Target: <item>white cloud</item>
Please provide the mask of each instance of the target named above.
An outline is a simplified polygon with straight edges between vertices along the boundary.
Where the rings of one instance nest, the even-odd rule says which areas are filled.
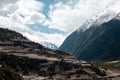
[[[15,4],[19,5],[18,6],[18,10],[17,8],[16,12],[11,15],[12,17],[11,18],[16,20],[16,19],[18,20],[16,21],[21,20],[22,23],[27,24],[32,24],[36,22],[42,23],[43,22],[44,22],[46,17],[41,13],[42,10],[44,6],[44,4],[38,1],[32,0],[21,0]],[[17,18],[14,18],[16,17],[17,15]]]
[[[50,8],[48,15],[48,19],[42,12],[45,6],[45,4],[39,1],[35,0],[0,0],[0,27],[8,28],[16,31],[21,33],[28,38],[33,41],[39,42],[39,43],[44,41],[56,44],[58,46],[61,44],[66,37],[66,36],[71,33],[82,25],[86,20],[91,18],[92,16],[96,15],[101,12],[107,8],[119,10],[120,1],[118,0],[80,0],[65,0],[68,2],[58,2],[49,6]],[[55,33],[53,34],[49,34],[31,30],[28,26],[29,25],[34,24],[37,23],[38,23],[44,26],[45,25],[46,27],[46,24],[49,28],[58,29],[64,31],[68,34],[66,35],[59,34]],[[109,7],[110,6],[112,7]],[[47,16],[47,13],[46,14]]]
[[[116,1],[113,0],[111,5],[109,5],[111,6],[107,8],[110,9],[116,12],[120,12],[120,0],[114,0]]]
[[[8,3],[8,4],[3,6],[3,7],[0,8],[0,15],[3,16],[8,16],[15,12],[18,8],[18,5],[14,3],[12,4],[13,3]],[[1,2],[0,4],[1,6]]]
[[[58,33],[52,34],[43,33],[39,31],[34,31],[29,28],[28,25],[38,23],[42,24],[46,19],[45,15],[43,13],[42,15],[42,10],[44,6],[44,4],[40,2],[33,0],[19,0],[21,1],[12,2],[12,0],[9,4],[9,2],[3,3],[5,4],[1,7],[0,12],[0,27],[8,28],[16,31],[23,34],[25,36],[29,39],[36,42],[40,43],[45,41],[46,42],[54,43],[58,46],[62,43],[65,37],[61,34],[56,34]]]
[[[55,43],[58,47],[61,43],[62,45],[62,43],[66,36],[64,36],[61,34],[56,34],[58,33],[52,34],[48,34],[37,31],[34,31],[30,29],[26,26],[20,23],[12,21],[9,19],[4,17],[0,17],[0,27],[8,28],[16,31],[23,34],[25,36],[29,39],[36,42],[41,43],[42,42],[46,42]]]
[[[82,25],[87,19],[89,19],[98,14],[104,10],[110,5],[114,2],[116,1],[112,0],[98,0],[100,1],[96,0],[77,0],[77,2],[69,2],[68,0],[68,3],[64,3],[60,2],[56,4],[50,6],[50,10],[49,15],[50,20],[46,22],[46,26],[47,24],[50,28],[54,28],[65,31],[66,32],[70,33],[72,32]],[[70,0],[72,1],[74,0]]]
[[[19,7],[18,11],[20,15],[21,13],[23,16],[27,16],[28,15],[32,12],[37,11],[42,11],[43,7],[44,9],[44,4],[41,2],[34,0],[19,0],[21,1],[17,2],[17,4]]]
[[[45,23],[46,18],[44,14],[38,12],[34,12],[29,14],[31,15],[29,16],[25,19],[25,23],[28,24],[41,23],[41,25],[44,21]]]
[[[20,0],[0,0],[0,9],[4,7],[4,5],[12,4],[17,2],[18,1]]]
[[[67,36],[63,36],[65,35],[54,33],[56,34],[47,34],[39,32],[35,32],[31,34],[27,33],[23,34],[28,37],[30,40],[35,41],[39,43],[45,42],[52,43],[58,46],[60,46],[66,37]]]

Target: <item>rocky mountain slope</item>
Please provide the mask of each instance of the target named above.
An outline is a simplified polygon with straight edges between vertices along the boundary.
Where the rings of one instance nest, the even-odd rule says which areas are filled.
[[[90,80],[99,79],[108,79],[109,77],[104,69],[100,69],[98,68],[94,65],[90,63],[80,60],[69,54],[61,51],[49,49],[44,47],[41,45],[37,43],[32,42],[25,38],[20,34],[16,32],[6,29],[4,29],[0,28],[0,64],[4,64],[12,68],[17,72],[21,74],[25,80],[33,80],[50,79],[55,80],[60,79],[64,80],[69,79],[69,80],[78,79],[92,79]],[[2,35],[2,39],[1,37]]]
[[[74,32],[69,36],[68,37],[63,43],[59,49],[60,50],[62,50],[70,53],[81,59],[86,60],[116,60],[120,59],[120,35],[119,37],[120,33],[120,13],[114,14],[116,13],[109,12],[109,14],[107,13],[98,17],[98,18],[90,20],[86,22],[82,25],[82,28],[85,27],[83,28],[87,27],[87,29],[86,30],[82,29],[79,29]]]

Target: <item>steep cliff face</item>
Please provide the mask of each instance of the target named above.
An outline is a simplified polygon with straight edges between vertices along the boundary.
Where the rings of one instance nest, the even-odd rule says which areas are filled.
[[[64,51],[69,52],[79,58],[85,60],[115,60],[120,59],[120,41],[119,43],[120,39],[120,23],[119,14],[118,14],[112,18],[112,19],[107,22],[101,23],[103,24],[96,25],[99,23],[95,23],[99,21],[100,20],[95,21],[90,25],[90,29],[89,27],[88,29],[84,31],[79,29],[72,33],[64,42],[59,49]],[[104,18],[106,18],[105,16]]]

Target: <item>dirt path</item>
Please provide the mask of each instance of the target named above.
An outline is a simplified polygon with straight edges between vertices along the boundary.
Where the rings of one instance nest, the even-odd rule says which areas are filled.
[[[110,70],[106,71],[108,72],[108,77],[111,77],[112,79],[113,80],[120,80],[120,72],[119,71],[115,71]]]
[[[31,58],[36,59],[46,59],[52,61],[60,61],[58,58],[54,57],[40,56],[42,55],[36,54],[22,54],[18,53],[20,54],[16,53],[10,53],[7,55],[13,55],[18,56]]]

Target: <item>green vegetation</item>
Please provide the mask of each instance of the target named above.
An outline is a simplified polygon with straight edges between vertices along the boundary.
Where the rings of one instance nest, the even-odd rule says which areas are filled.
[[[71,70],[73,66],[74,65],[72,65],[69,63],[67,63],[63,60],[61,60],[59,64],[60,68],[60,70],[64,71]]]
[[[81,69],[79,69],[75,72],[80,75],[81,74],[88,74],[88,73]]]
[[[92,71],[97,72],[95,73],[102,76],[106,76],[107,75],[105,71],[100,70],[97,66],[92,66],[91,69]]]
[[[23,78],[13,70],[7,66],[3,65],[0,67],[0,80],[23,80]]]
[[[98,61],[100,62],[96,61],[98,62],[92,62],[98,67],[103,68],[107,70],[107,69],[112,70],[116,70],[120,71],[120,61],[114,61],[116,62],[112,61],[114,62],[110,61],[100,61],[102,62]]]
[[[39,73],[40,68],[41,70],[42,65],[40,64],[45,63],[49,62],[48,61],[43,59],[42,60],[38,59],[40,60],[36,59],[32,59],[25,57],[19,57],[12,55],[0,54],[0,64],[4,63],[14,69],[15,69],[16,73],[17,72],[21,71],[23,74],[29,74],[27,73],[31,72],[35,73],[33,72]]]
[[[24,36],[17,32],[7,29],[0,28],[0,41],[7,41],[13,39],[20,39],[25,40],[28,39],[24,37]]]

